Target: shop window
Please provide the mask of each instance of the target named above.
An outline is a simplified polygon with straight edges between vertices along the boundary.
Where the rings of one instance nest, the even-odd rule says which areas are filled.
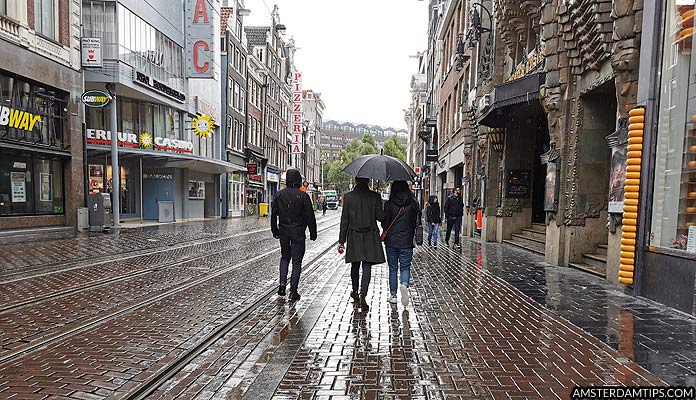
[[[41,215],[60,214],[64,213],[63,162],[58,158],[33,154],[33,155],[16,152],[1,150],[0,155],[0,216],[27,215]]]
[[[188,181],[188,190],[189,196],[188,194],[189,199],[205,199],[205,182],[199,181]]]
[[[696,62],[693,58],[692,47],[694,1],[667,0],[662,68],[656,152],[650,242],[652,246],[696,253],[696,101]]]

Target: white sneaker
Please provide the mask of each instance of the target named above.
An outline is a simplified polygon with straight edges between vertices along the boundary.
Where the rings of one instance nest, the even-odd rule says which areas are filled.
[[[397,303],[397,299],[396,295],[392,295],[388,300],[388,302],[392,304],[396,304]]]
[[[402,284],[400,287],[401,301],[403,306],[407,306],[409,302],[408,286]]]

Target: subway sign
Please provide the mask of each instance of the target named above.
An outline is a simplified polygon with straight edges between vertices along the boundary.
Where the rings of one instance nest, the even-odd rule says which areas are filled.
[[[104,107],[109,104],[111,100],[111,96],[103,91],[95,90],[90,90],[82,94],[81,100],[86,106],[96,108],[100,108]]]

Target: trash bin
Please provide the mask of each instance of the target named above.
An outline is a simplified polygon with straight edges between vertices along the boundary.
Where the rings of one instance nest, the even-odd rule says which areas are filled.
[[[268,216],[268,212],[269,204],[267,203],[260,203],[259,206],[259,216],[263,217]]]
[[[81,207],[77,209],[77,227],[78,231],[82,232],[85,231],[89,229],[89,208],[87,207]]]
[[[163,223],[174,222],[174,201],[158,201],[158,222]]]

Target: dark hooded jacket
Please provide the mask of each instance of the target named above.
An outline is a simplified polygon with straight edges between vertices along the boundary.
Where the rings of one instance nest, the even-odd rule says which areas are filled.
[[[385,203],[384,208],[385,219],[382,224],[382,230],[389,230],[384,242],[387,247],[402,249],[413,248],[415,231],[420,217],[420,212],[418,204],[409,190],[403,192],[393,193],[389,200]],[[399,213],[403,207],[403,210],[399,216]]]
[[[427,207],[426,216],[426,222],[438,224],[442,222],[442,218],[441,211],[439,203],[434,202],[435,196],[431,197],[431,198]]]
[[[295,239],[306,239],[305,232],[308,226],[309,228],[311,241],[317,239],[317,225],[310,197],[299,189],[302,179],[299,170],[291,169],[286,172],[286,180],[288,187],[276,193],[272,202],[271,215],[271,229],[274,237],[283,236]]]

